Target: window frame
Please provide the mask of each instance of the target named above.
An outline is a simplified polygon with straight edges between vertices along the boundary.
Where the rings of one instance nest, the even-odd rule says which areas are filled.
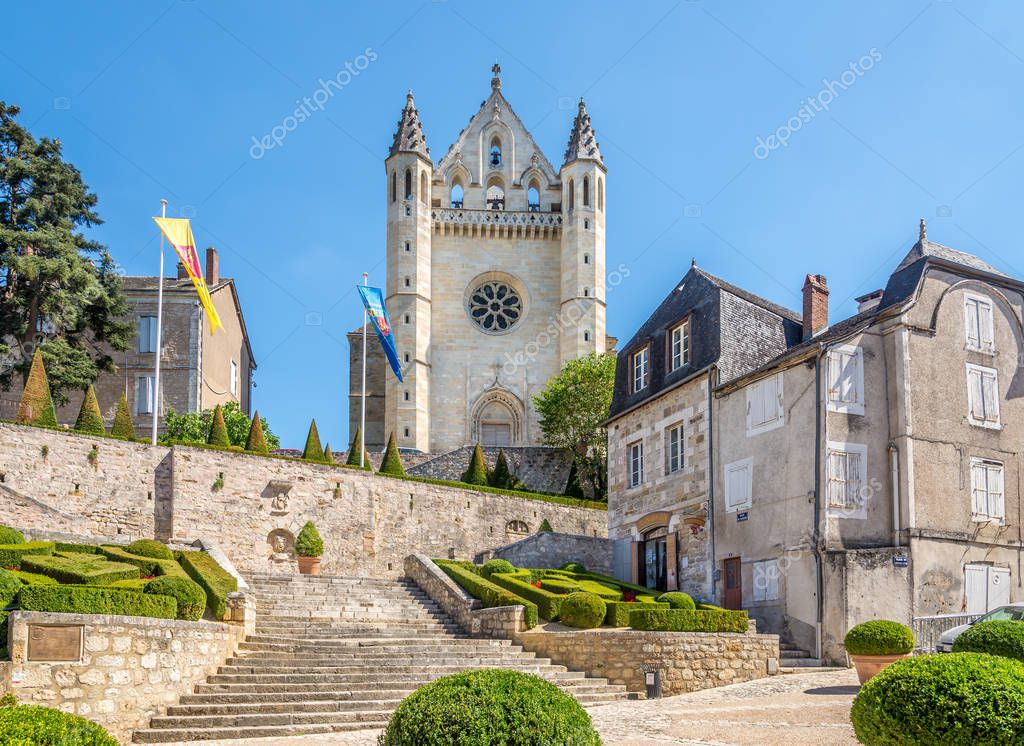
[[[1000,525],[1005,525],[1005,463],[1001,461],[979,457],[972,457],[970,465],[971,469],[971,475],[970,487],[971,493],[971,521],[981,523],[995,521]],[[979,510],[978,506],[976,474],[980,470],[984,470],[984,510]],[[999,488],[998,493],[993,489],[991,479],[993,473],[998,474]],[[998,510],[993,510],[993,500]]]
[[[665,428],[665,475],[667,476],[681,472],[686,466],[685,431],[684,422],[680,421]],[[678,453],[673,454],[673,448],[677,448]],[[673,445],[674,434],[678,438]],[[673,468],[673,461],[677,462]]]
[[[784,382],[783,372],[780,371],[752,382],[745,387],[746,393],[746,433],[748,437],[755,436],[776,429],[785,425],[785,413]],[[775,379],[776,412],[774,418],[754,424],[753,398],[757,392],[766,386],[768,381]]]
[[[726,513],[734,513],[742,510],[746,510],[752,507],[753,461],[752,456],[726,464],[724,468],[723,479],[724,507]],[[734,496],[730,487],[730,474],[746,472],[744,487],[744,495]],[[739,501],[735,501],[734,497],[740,497]]]
[[[156,352],[156,341],[157,315],[146,313],[138,316],[137,330],[138,342],[138,352],[141,354],[152,354]],[[146,339],[146,349],[143,349],[143,324],[144,320],[147,332]]]
[[[650,385],[650,344],[646,344],[630,354],[631,389],[633,394],[639,393],[645,389]],[[638,368],[638,362],[642,360],[642,366]]]
[[[779,601],[780,595],[779,582],[781,575],[778,559],[766,559],[752,562],[752,599],[754,603],[769,603]],[[768,578],[768,583],[759,583],[759,576]]]
[[[994,327],[995,305],[992,299],[978,293],[965,293],[964,297],[965,345],[965,350],[987,354],[996,354]],[[971,340],[972,328],[971,309],[972,303],[977,311],[976,327],[978,340],[975,345]],[[982,318],[982,307],[987,308],[987,320]],[[985,335],[986,330],[988,334],[988,339],[986,344]]]
[[[826,380],[827,392],[827,406],[829,411],[864,416],[866,407],[866,394],[864,382],[864,352],[863,347],[856,345],[839,345],[829,349],[827,360]],[[833,385],[835,369],[843,356],[852,358],[854,367],[853,372],[853,385],[856,389],[855,399],[851,401],[834,398],[837,391],[841,396],[842,382],[842,377],[848,370],[844,367],[835,379],[839,388]]]
[[[644,481],[644,454],[643,439],[641,439],[627,443],[627,453],[628,457],[627,468],[627,484],[629,489],[633,489],[642,485]]]
[[[871,495],[864,492],[868,489],[868,456],[866,444],[828,441],[826,445],[824,482],[825,486],[826,509],[829,516],[836,518],[867,519],[867,504]],[[859,458],[858,481],[859,486],[856,493],[856,505],[852,505],[846,498],[841,505],[833,501],[833,483],[839,481],[833,479],[832,464],[832,457],[839,454],[846,456],[846,472],[849,473],[849,456],[855,455]],[[841,484],[849,485],[850,479],[844,479]],[[844,488],[844,493],[849,494],[849,486]]]
[[[156,410],[156,403],[154,394],[155,384],[155,375],[136,375],[135,403],[136,415],[154,415]],[[147,409],[143,409],[140,405],[141,400],[142,384],[145,380],[145,398]]]
[[[692,357],[692,345],[691,318],[689,315],[670,328],[667,338],[668,346],[669,372],[675,372],[690,364]],[[680,340],[680,362],[676,364],[676,331],[684,330],[684,334]],[[681,343],[685,341],[685,346]]]
[[[968,422],[973,426],[1001,430],[1000,397],[998,372],[996,368],[970,363],[966,363],[968,410],[967,416]],[[980,419],[975,416],[976,405],[974,389],[971,378],[974,373],[980,377],[981,406],[986,410],[984,417]],[[992,402],[994,413],[994,418],[990,418],[985,407],[985,377],[991,374],[994,397]]]

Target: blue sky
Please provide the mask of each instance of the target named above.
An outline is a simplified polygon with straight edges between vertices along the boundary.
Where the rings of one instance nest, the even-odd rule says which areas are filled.
[[[668,2],[510,3],[493,13],[493,3],[446,1],[367,3],[161,1],[15,4],[6,8],[0,32],[0,98],[23,108],[22,121],[37,135],[57,136],[98,197],[104,224],[95,230],[127,274],[154,274],[158,247],[152,221],[164,196],[171,216],[191,216],[198,243],[219,248],[222,274],[236,277],[258,364],[254,402],[288,446],[301,446],[311,416],[338,451],[347,439],[347,332],[362,318],[354,286],[363,271],[383,285],[385,187],[383,163],[408,87],[414,89],[432,156],[439,159],[489,92],[490,67],[497,57],[503,68],[503,91],[551,161],[560,164],[577,98],[584,94],[609,171],[607,185],[607,254],[609,267],[625,265],[630,277],[608,295],[608,333],[627,339],[696,258],[701,267],[791,308],[799,308],[802,279],[810,271],[828,276],[834,321],[855,311],[854,297],[878,287],[916,238],[918,217],[927,217],[930,239],[978,254],[1009,273],[1024,277],[1024,259],[1018,241],[1020,173],[1024,159],[1024,5],[1012,2]],[[274,147],[253,159],[253,139],[267,135],[326,79],[361,66],[368,49],[377,57]]]

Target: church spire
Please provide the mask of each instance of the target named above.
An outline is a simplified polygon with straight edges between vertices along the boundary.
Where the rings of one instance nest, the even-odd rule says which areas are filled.
[[[495,64],[491,67],[492,75],[491,84],[492,92],[500,91],[501,87],[501,77],[500,79],[501,68],[496,59]]]
[[[407,95],[405,104],[389,153],[389,157],[401,152],[409,152],[418,154],[429,160],[429,149],[426,145],[418,112],[414,103],[413,93],[410,88]]]
[[[584,99],[580,98],[577,116],[574,120],[568,144],[565,153],[563,165],[579,159],[587,159],[596,161],[603,165],[603,160],[596,137],[586,110]]]

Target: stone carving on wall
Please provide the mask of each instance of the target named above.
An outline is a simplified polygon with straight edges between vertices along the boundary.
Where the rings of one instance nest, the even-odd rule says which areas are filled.
[[[270,552],[269,559],[275,562],[284,562],[291,561],[294,557],[294,546],[295,540],[293,534],[287,530],[282,528],[272,530],[268,535],[267,542],[270,548]]]
[[[264,491],[264,496],[269,496],[270,500],[270,511],[272,516],[281,516],[286,515],[289,511],[289,492],[293,486],[291,482],[283,481],[270,481]]]

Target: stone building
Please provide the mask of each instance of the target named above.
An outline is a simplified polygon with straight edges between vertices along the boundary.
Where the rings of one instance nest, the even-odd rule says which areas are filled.
[[[503,96],[499,67],[494,65],[490,94],[442,158],[435,163],[425,142],[420,116],[410,91],[385,164],[385,195],[387,206],[386,301],[403,370],[404,384],[387,371],[383,391],[376,383],[367,411],[367,442],[377,444],[393,432],[400,447],[438,454],[477,442],[499,446],[537,446],[542,438],[531,400],[570,358],[605,350],[605,167],[584,103],[581,99],[561,166],[555,169]],[[358,421],[359,377],[350,380],[350,428]],[[358,372],[361,361],[358,334],[350,337],[350,363]],[[384,365],[374,346],[373,368]]]
[[[806,276],[801,334],[771,359],[731,374],[718,370],[710,403],[713,599],[727,607],[748,609],[763,631],[776,632],[818,658],[843,660],[842,637],[851,625],[882,616],[910,623],[912,618],[951,613],[980,613],[1006,602],[1024,600],[1016,570],[1020,552],[1020,445],[1024,436],[1024,332],[1024,284],[971,255],[928,241],[922,224],[919,240],[891,275],[885,288],[861,296],[858,314],[830,325],[825,277]],[[610,521],[620,521],[620,509],[629,499],[611,478]],[[612,471],[628,474],[629,460],[624,452],[610,462]],[[644,508],[653,511],[672,507],[671,498],[662,507],[653,501]],[[650,428],[661,413],[654,410],[645,421]]]

